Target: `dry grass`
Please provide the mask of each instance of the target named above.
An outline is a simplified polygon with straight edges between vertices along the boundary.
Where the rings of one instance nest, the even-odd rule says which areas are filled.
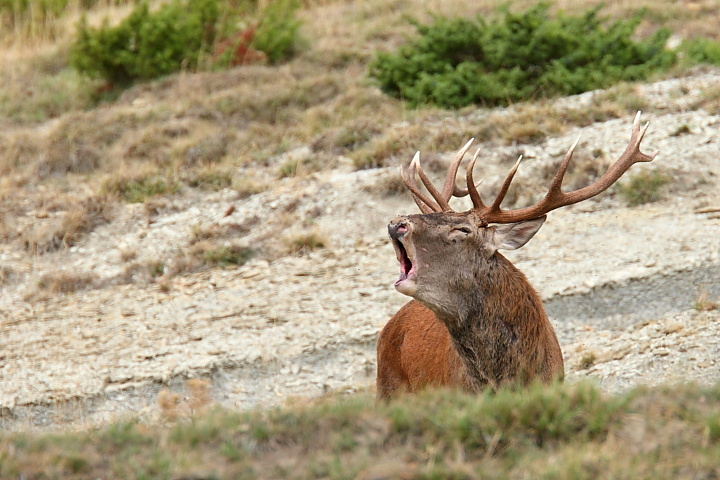
[[[37,163],[42,151],[41,146],[33,139],[29,133],[23,132],[16,135],[0,137],[0,168],[0,175],[4,176],[12,173],[22,171],[28,164],[32,165]]]
[[[392,172],[390,174],[384,175],[375,182],[375,183],[363,186],[363,190],[383,197],[401,196],[408,195],[408,190],[399,174]]]
[[[691,107],[694,109],[699,109],[701,108],[713,115],[720,114],[720,86],[712,86],[714,87],[707,88],[703,91],[699,101]]]
[[[254,217],[243,223],[228,223],[220,225],[214,224],[208,226],[198,225],[193,226],[192,231],[192,236],[190,240],[191,245],[202,241],[213,240],[220,240],[235,237],[239,237],[244,235],[251,231],[260,221],[259,217]]]
[[[108,176],[103,182],[100,190],[104,195],[115,196],[129,203],[143,203],[148,199],[156,196],[171,193],[175,193],[179,190],[180,186],[173,177],[152,166],[134,168],[126,167],[120,171],[113,175]]]
[[[693,308],[699,311],[710,311],[717,310],[720,306],[720,302],[716,300],[712,300],[707,290],[703,287],[701,287],[698,294],[697,298],[693,306]]]
[[[96,279],[93,275],[83,272],[74,272],[62,271],[60,272],[52,272],[43,274],[39,280],[37,285],[39,289],[55,294],[69,294],[84,290],[94,289],[97,283]]]
[[[106,283],[107,285],[120,284],[137,284],[144,285],[156,283],[160,277],[166,274],[169,268],[162,259],[153,259],[151,260],[146,260],[132,261],[125,266],[122,274]]]
[[[210,382],[204,379],[193,378],[187,381],[184,386],[184,396],[166,389],[161,390],[158,395],[157,403],[161,411],[162,419],[168,422],[174,422],[182,418],[187,418],[192,415],[196,415],[204,411],[212,402],[211,386]]]
[[[324,248],[327,246],[328,242],[327,238],[319,232],[314,230],[286,237],[284,240],[287,252],[294,254],[305,254],[317,249]]]
[[[183,182],[190,187],[195,188],[199,188],[204,190],[217,191],[226,188],[233,188],[235,184],[235,172],[231,169],[223,166],[215,165],[210,165],[189,171],[185,176],[181,177]],[[253,191],[250,185],[248,185],[249,191]],[[249,196],[245,193],[241,193],[241,196]],[[255,193],[261,191],[259,186]]]
[[[393,478],[635,478],[680,479],[715,478],[720,472],[717,461],[720,451],[719,387],[680,386],[637,389],[625,395],[606,396],[588,385],[556,385],[470,396],[447,391],[429,391],[386,404],[376,404],[368,394],[327,397],[274,409],[237,412],[205,407],[210,399],[208,383],[202,380],[190,380],[182,393],[166,391],[158,397],[164,423],[150,426],[136,421],[116,423],[87,431],[56,433],[0,433],[0,475],[4,478],[250,478],[322,478],[345,479]]]
[[[192,241],[190,247],[180,252],[165,265],[163,272],[166,278],[175,276],[203,271],[212,268],[236,267],[244,264],[259,252],[255,249],[238,242],[201,239],[196,237]]]
[[[0,267],[0,286],[4,285],[10,282],[16,274],[15,270],[12,268],[4,265]]]
[[[93,230],[98,226],[111,220],[113,216],[114,204],[107,196],[93,196],[80,201],[69,199],[52,200],[40,208],[36,215],[39,219],[20,232],[18,236],[21,243],[30,254],[35,255],[70,247],[74,245],[85,235]]]
[[[268,189],[268,185],[266,184],[247,177],[241,177],[239,178],[234,178],[231,183],[231,188],[236,191],[237,191],[241,199],[260,193]]]
[[[617,185],[616,190],[625,200],[628,205],[635,206],[662,200],[666,196],[667,190],[666,186],[672,181],[672,176],[666,169],[658,168],[641,170]]]
[[[67,49],[59,46],[45,52],[19,60],[0,69],[0,82],[3,86],[0,96],[0,118],[5,119],[17,125],[33,126],[49,120],[59,118],[68,113],[81,111],[92,107],[98,102],[95,93],[99,87],[99,82],[82,77],[67,65]]]
[[[589,352],[584,352],[580,360],[579,365],[581,369],[587,369],[593,366],[597,359],[595,352],[591,351],[587,351]]]

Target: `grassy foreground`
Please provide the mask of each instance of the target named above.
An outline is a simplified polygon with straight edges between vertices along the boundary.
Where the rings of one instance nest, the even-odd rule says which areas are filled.
[[[622,396],[606,396],[590,384],[535,386],[520,392],[502,391],[474,397],[447,391],[434,391],[378,406],[369,394],[326,398],[268,410],[237,412],[216,407],[158,427],[134,421],[113,424],[87,431],[60,433],[0,433],[0,479],[79,478],[197,479],[226,478],[374,478],[545,478],[560,479],[717,478],[720,474],[720,384],[710,388],[694,386],[638,388]]]

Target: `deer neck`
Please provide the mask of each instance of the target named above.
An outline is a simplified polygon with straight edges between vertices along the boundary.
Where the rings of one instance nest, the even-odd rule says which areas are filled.
[[[517,376],[518,369],[522,368],[519,362],[528,357],[532,339],[538,336],[533,334],[542,328],[547,318],[539,296],[523,274],[501,255],[497,252],[491,259],[489,267],[475,271],[472,282],[458,282],[449,299],[440,308],[428,306],[447,327],[456,349],[466,366],[471,386],[479,389],[487,385],[496,387]]]

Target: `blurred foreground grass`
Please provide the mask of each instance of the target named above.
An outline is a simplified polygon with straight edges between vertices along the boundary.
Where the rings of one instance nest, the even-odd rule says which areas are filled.
[[[401,399],[389,404],[377,404],[369,393],[304,400],[278,408],[241,412],[214,407],[187,415],[178,415],[170,401],[164,405],[165,421],[159,426],[131,420],[76,432],[52,433],[0,433],[0,479],[79,478],[334,478],[556,478],[560,479],[717,478],[720,473],[720,387],[688,386],[637,388],[623,395],[609,397],[587,383],[570,385],[536,386],[524,391],[502,391],[471,396],[449,391],[433,391]]]

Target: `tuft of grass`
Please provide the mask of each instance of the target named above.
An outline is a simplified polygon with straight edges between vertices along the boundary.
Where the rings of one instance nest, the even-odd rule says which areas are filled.
[[[597,359],[595,352],[589,351],[591,352],[584,352],[580,360],[579,366],[583,369],[587,369],[593,366]]]
[[[233,185],[233,172],[225,168],[212,165],[210,165],[202,168],[190,171],[184,181],[191,187],[214,191],[222,190]]]
[[[284,161],[278,169],[278,177],[282,179],[282,178],[293,177],[298,175],[301,170],[302,161],[297,158],[289,158]]]
[[[92,274],[81,272],[74,272],[63,271],[57,272],[46,273],[42,275],[37,284],[38,288],[54,294],[69,294],[84,290],[92,289],[96,284],[96,279]]]
[[[53,216],[41,222],[37,222],[21,234],[20,239],[27,251],[33,254],[39,254],[57,250],[63,248],[68,248],[78,243],[83,236],[92,231],[98,226],[111,220],[113,216],[113,202],[109,197],[103,195],[99,196],[93,196],[79,202],[72,201],[69,205],[61,204],[56,208],[63,210],[60,215]]]
[[[9,282],[16,276],[16,272],[13,268],[3,265],[0,268],[0,286],[4,285]]]
[[[267,184],[245,177],[233,179],[230,186],[233,190],[237,191],[241,199],[266,191],[268,187]]]
[[[691,133],[691,131],[690,127],[686,124],[681,124],[675,131],[670,134],[672,136],[680,136],[685,135]]]
[[[431,138],[430,129],[419,123],[416,124],[394,128],[382,135],[377,136],[359,148],[350,153],[353,164],[357,170],[388,166],[395,157],[411,159],[414,153],[430,143],[427,138]]]
[[[186,166],[205,165],[219,162],[227,153],[228,142],[229,140],[226,134],[222,133],[201,140],[187,148],[184,154],[184,163]]]
[[[286,246],[289,253],[295,253],[304,254],[317,249],[324,248],[327,246],[327,239],[317,231],[312,231],[308,232],[305,232],[285,239]]]
[[[720,302],[716,301],[710,299],[707,291],[704,287],[699,289],[699,293],[695,302],[693,306],[694,309],[700,311],[711,311],[716,310],[720,308]]]
[[[152,169],[141,169],[140,171],[130,172],[110,177],[105,180],[100,188],[103,194],[119,196],[122,200],[128,203],[142,203],[152,197],[169,193],[175,193],[179,190],[180,186],[177,182],[162,175],[158,172]]]
[[[166,274],[168,269],[167,266],[163,260],[135,261],[127,265],[119,279],[120,283],[126,283],[151,284],[156,282],[158,278]]]
[[[253,248],[235,245],[219,245],[202,251],[202,258],[208,265],[215,266],[229,266],[234,265],[239,266],[245,264],[255,253]]]
[[[399,174],[396,172],[391,172],[390,174],[384,175],[375,183],[363,186],[363,190],[384,197],[389,197],[407,195],[408,190]]]
[[[636,85],[624,82],[613,86],[593,96],[592,106],[599,112],[606,112],[607,117],[594,117],[592,122],[613,118],[618,118],[623,115],[636,113],[638,111],[652,111],[648,99],[641,94]]]
[[[278,178],[282,179],[282,178],[306,176],[312,173],[317,172],[326,167],[324,161],[325,159],[318,156],[307,157],[303,155],[288,155],[283,161],[278,169],[277,174]]]
[[[670,183],[672,179],[671,175],[663,170],[658,169],[652,170],[643,170],[617,186],[617,191],[624,199],[629,206],[636,206],[661,200],[663,197],[663,187]]]
[[[162,418],[167,421],[173,422],[181,418],[186,418],[203,410],[212,403],[211,385],[209,381],[204,379],[194,378],[184,383],[184,395],[164,389],[159,392],[157,400],[157,404],[161,411]]]

